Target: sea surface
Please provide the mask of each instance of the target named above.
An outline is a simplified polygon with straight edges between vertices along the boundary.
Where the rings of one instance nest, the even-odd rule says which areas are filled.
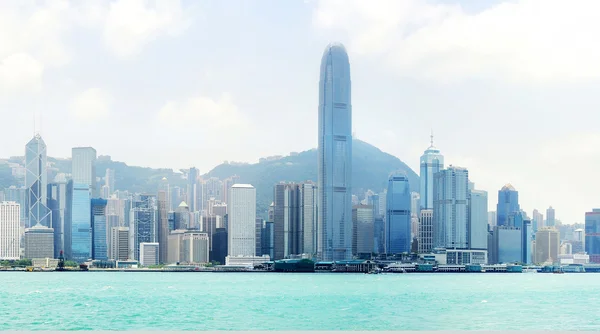
[[[600,330],[600,275],[594,274],[439,274],[386,274],[380,275],[346,274],[232,273],[169,273],[85,272],[66,273],[54,272],[0,272],[0,330],[305,330],[588,330]]]

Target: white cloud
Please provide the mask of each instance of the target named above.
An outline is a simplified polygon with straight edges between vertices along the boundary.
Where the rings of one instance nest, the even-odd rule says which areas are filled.
[[[110,114],[110,110],[113,102],[113,97],[109,93],[102,89],[98,88],[90,88],[74,98],[71,104],[71,113],[80,120],[87,121],[93,121],[105,118]]]
[[[40,91],[42,84],[43,65],[37,60],[30,55],[25,53],[17,53],[9,56],[0,61],[0,96],[15,95],[22,93],[35,93]]]
[[[314,24],[320,28],[344,32],[348,37],[350,51],[356,54],[383,57],[400,75],[448,81],[474,77],[499,77],[513,81],[547,82],[600,78],[600,47],[596,42],[596,36],[600,28],[596,15],[600,9],[600,1],[586,0],[574,3],[556,0],[541,1],[529,0],[508,1],[476,13],[468,13],[458,5],[434,4],[424,0],[397,1],[393,0],[370,1],[352,0],[320,0],[314,13]]]
[[[217,133],[227,129],[237,129],[245,125],[247,121],[243,115],[238,110],[237,106],[233,103],[229,94],[225,93],[217,100],[201,96],[197,97],[193,97],[183,101],[168,101],[158,114],[158,121],[162,124],[177,127],[186,127],[190,126],[199,129],[203,129],[203,132],[212,132]]]
[[[179,0],[154,0],[154,6],[147,6],[148,2],[143,0],[121,0],[110,4],[106,18],[104,30],[104,40],[108,48],[116,55],[122,57],[128,57],[140,52],[144,45],[161,36],[168,35],[175,36],[185,30],[189,25],[189,21],[184,14],[183,9]]]

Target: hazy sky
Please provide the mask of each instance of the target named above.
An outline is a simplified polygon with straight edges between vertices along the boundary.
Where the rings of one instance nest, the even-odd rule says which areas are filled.
[[[141,166],[183,168],[195,165],[205,172],[224,160],[255,162],[260,157],[310,149],[317,146],[317,113],[319,66],[322,51],[330,41],[343,41],[349,52],[352,72],[353,126],[356,136],[402,159],[418,172],[419,157],[428,145],[431,128],[448,164],[467,167],[477,188],[489,191],[490,210],[495,210],[498,189],[510,182],[520,191],[521,206],[527,211],[555,206],[557,218],[569,223],[584,221],[584,212],[600,204],[598,169],[600,162],[600,47],[596,38],[600,32],[599,1],[421,1],[417,0],[363,1],[281,1],[277,0],[201,1],[46,1],[6,0],[0,3],[0,156],[24,155],[24,146],[34,132],[34,114],[41,114],[37,123],[51,156],[68,157],[72,146],[92,146],[117,160]]]

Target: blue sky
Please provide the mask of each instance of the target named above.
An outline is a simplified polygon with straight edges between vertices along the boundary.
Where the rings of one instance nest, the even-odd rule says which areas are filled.
[[[402,159],[416,170],[433,128],[436,145],[445,154],[447,164],[467,167],[477,188],[489,191],[490,210],[494,210],[498,189],[510,182],[520,191],[522,206],[530,215],[534,207],[543,212],[550,204],[557,209],[557,217],[568,223],[583,221],[584,212],[597,205],[599,182],[595,175],[600,156],[598,81],[600,74],[600,48],[595,41],[600,25],[594,16],[600,6],[596,1],[487,1],[360,0],[256,1],[26,1],[0,2],[0,116],[6,122],[0,134],[0,156],[21,155],[33,132],[34,114],[51,156],[68,157],[72,146],[93,145],[99,152],[133,165],[179,168],[198,166],[204,173],[224,160],[256,162],[260,157],[305,150],[317,146],[318,67],[323,49],[330,41],[342,41],[349,51],[352,72],[353,128],[356,136]]]

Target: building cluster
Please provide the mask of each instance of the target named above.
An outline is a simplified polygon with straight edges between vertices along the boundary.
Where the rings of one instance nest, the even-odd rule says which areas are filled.
[[[273,186],[273,200],[266,217],[256,211],[256,190],[252,185],[241,183],[238,175],[222,180],[215,177],[203,178],[195,167],[186,171],[184,187],[170,185],[164,178],[155,192],[148,194],[131,193],[118,188],[115,170],[108,169],[97,175],[97,151],[90,147],[72,148],[72,174],[58,173],[50,181],[45,143],[38,134],[26,146],[23,166],[17,170],[24,179],[24,184],[3,189],[0,205],[0,260],[57,258],[62,253],[66,259],[81,263],[90,261],[136,263],[143,266],[166,264],[202,264],[211,262],[246,266],[271,260],[305,258],[334,262],[377,257],[401,261],[415,261],[413,254],[422,260],[433,259],[438,263],[451,265],[521,263],[527,264],[600,262],[600,208],[586,214],[585,225],[563,225],[556,218],[552,206],[546,212],[546,217],[535,209],[531,218],[520,208],[517,190],[510,183],[499,189],[496,211],[488,211],[488,192],[474,188],[467,168],[444,164],[444,157],[432,142],[420,159],[420,177],[419,192],[412,192],[409,178],[405,171],[391,172],[386,189],[353,195],[352,178],[352,117],[350,65],[345,48],[339,44],[330,44],[321,58],[318,116],[318,181],[282,182]]]

